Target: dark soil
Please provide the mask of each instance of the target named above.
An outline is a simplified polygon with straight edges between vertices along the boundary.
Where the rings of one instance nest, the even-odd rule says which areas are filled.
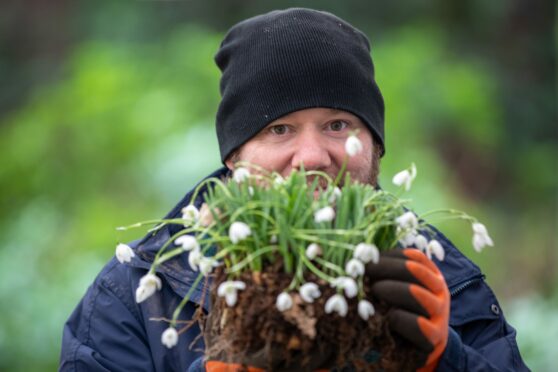
[[[212,290],[212,310],[205,324],[206,354],[211,360],[220,360],[258,367],[271,371],[308,371],[337,368],[341,370],[351,364],[356,371],[415,371],[427,357],[388,328],[386,317],[389,308],[369,295],[368,297],[375,306],[376,314],[367,321],[362,320],[357,313],[357,298],[348,300],[349,311],[346,317],[325,313],[324,306],[327,299],[335,293],[335,289],[314,277],[306,277],[307,281],[317,282],[323,295],[312,304],[304,303],[296,292],[291,292],[295,303],[289,311],[279,312],[275,305],[276,298],[289,284],[292,279],[282,272],[280,265],[269,266],[261,273],[245,273],[238,279],[246,282],[246,290],[239,291],[238,303],[233,307],[228,307],[223,298],[216,297],[216,287],[227,278],[222,270],[217,270]],[[370,284],[365,282],[365,292],[367,288]]]

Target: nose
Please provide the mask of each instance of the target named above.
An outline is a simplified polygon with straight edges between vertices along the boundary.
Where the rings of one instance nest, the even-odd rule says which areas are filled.
[[[292,169],[300,169],[303,165],[305,170],[324,170],[330,166],[332,160],[324,139],[319,135],[321,134],[314,131],[306,131],[299,134],[296,143],[296,147],[291,162]]]

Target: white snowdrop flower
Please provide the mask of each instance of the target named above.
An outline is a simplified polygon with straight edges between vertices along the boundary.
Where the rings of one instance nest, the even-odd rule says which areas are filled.
[[[412,230],[399,239],[400,244],[404,247],[409,247],[415,244],[415,240],[418,235],[416,231]],[[402,229],[399,227],[397,229],[397,234],[401,233]]]
[[[278,310],[282,312],[288,310],[292,307],[293,303],[292,297],[286,292],[283,292],[277,297],[276,302],[276,306]]]
[[[345,143],[345,149],[347,153],[350,157],[352,157],[359,153],[363,150],[363,146],[360,140],[354,135],[350,135],[347,139]]]
[[[416,167],[414,163],[413,162],[410,169],[404,170],[398,173],[393,177],[392,182],[397,186],[403,186],[404,184],[405,191],[409,191],[411,187],[411,185],[416,176]]]
[[[246,223],[237,221],[237,222],[232,223],[229,229],[229,237],[232,243],[235,244],[245,239],[249,236],[251,235],[251,229]]]
[[[169,327],[162,333],[161,340],[162,344],[169,348],[169,349],[173,347],[177,344],[178,340],[178,333],[175,328],[171,327]]]
[[[340,188],[339,187],[335,187],[332,192],[328,200],[328,202],[332,204],[339,200],[341,197],[342,193]]]
[[[334,312],[338,313],[342,317],[346,317],[348,310],[348,306],[347,302],[343,296],[339,294],[335,294],[326,301],[325,308],[325,312],[328,314]]]
[[[282,185],[285,181],[285,180],[281,175],[277,174],[275,174],[273,178],[273,182],[275,186],[278,186]]]
[[[126,244],[121,243],[117,245],[115,253],[117,259],[120,263],[131,262],[131,260],[135,255],[131,247]]]
[[[213,268],[218,266],[218,261],[212,258],[206,257],[202,255],[199,261],[199,268],[202,275],[206,276],[212,272]]]
[[[188,259],[189,266],[195,271],[198,271],[198,267],[200,263],[203,256],[199,248],[196,249],[196,248],[189,252]]]
[[[488,232],[484,224],[477,222],[476,222],[472,224],[473,233],[483,235],[488,235]]]
[[[306,255],[310,260],[314,260],[316,257],[321,255],[322,253],[321,247],[318,244],[314,243],[310,243],[306,249]]]
[[[362,319],[366,321],[367,319],[368,321],[369,317],[374,315],[375,311],[374,307],[372,303],[366,300],[360,300],[358,304],[358,313]]]
[[[363,243],[359,243],[355,248],[353,255],[353,257],[361,261],[366,264],[370,262],[377,263],[379,262],[379,251],[375,244],[371,244]]]
[[[190,235],[182,235],[175,240],[175,245],[180,245],[184,251],[189,251],[200,248],[197,240],[194,236]]]
[[[277,234],[276,236],[275,234],[271,236],[270,239],[270,244],[276,244],[278,241]]]
[[[136,290],[136,302],[140,303],[144,301],[155,293],[156,291],[161,289],[162,283],[160,279],[154,274],[148,273],[141,278],[139,284],[138,288]]]
[[[185,226],[189,226],[193,225],[199,220],[200,214],[199,210],[193,205],[192,206],[191,204],[181,209],[182,215],[182,219],[184,220],[184,224]]]
[[[255,192],[253,187],[252,186],[248,186],[248,193],[250,196],[254,196],[254,192]]]
[[[431,240],[428,244],[426,250],[428,252],[427,254],[431,259],[432,253],[439,261],[443,261],[445,257],[445,253],[444,249],[440,243],[436,240]]]
[[[426,250],[428,243],[427,238],[420,234],[416,236],[414,242],[415,246],[420,250],[424,252],[426,252]]]
[[[315,222],[318,223],[324,222],[328,222],[332,221],[335,217],[335,213],[334,209],[330,206],[327,206],[322,208],[315,212],[314,217]]]
[[[346,263],[345,270],[349,276],[355,278],[364,274],[365,268],[363,262],[357,259],[353,258],[354,259],[351,259]]]
[[[246,288],[246,284],[241,281],[223,281],[219,286],[217,290],[217,295],[220,297],[225,297],[226,302],[229,307],[233,307],[237,302],[238,294],[237,295],[238,290],[243,290]]]
[[[334,278],[331,284],[334,287],[343,289],[345,293],[346,297],[351,298],[355,297],[358,293],[358,288],[357,284],[354,279],[350,277],[340,276],[341,277]]]
[[[247,168],[243,167],[239,167],[234,170],[233,175],[233,180],[238,183],[241,183],[248,179],[250,175],[250,171]]]
[[[473,246],[476,251],[479,252],[486,246],[494,246],[493,242],[491,238],[488,234],[486,227],[481,223],[476,222],[472,224],[472,228],[474,233],[473,238]]]
[[[401,228],[405,230],[409,229],[411,230],[415,230],[418,226],[418,220],[416,216],[413,212],[409,211],[408,211],[396,218],[396,221]]]
[[[301,297],[305,302],[309,303],[313,303],[315,299],[319,298],[321,295],[321,293],[317,284],[310,282],[309,282],[302,285],[299,290],[299,293]]]

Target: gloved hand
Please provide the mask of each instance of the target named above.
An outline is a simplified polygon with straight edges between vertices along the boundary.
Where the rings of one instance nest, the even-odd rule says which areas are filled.
[[[376,282],[372,287],[372,291],[375,296],[394,307],[388,314],[388,322],[391,329],[412,343],[419,349],[429,353],[424,365],[419,371],[433,371],[436,367],[441,356],[447,344],[450,303],[450,295],[444,278],[436,265],[417,249],[394,250],[382,253],[378,264],[370,264],[366,267],[368,276]]]

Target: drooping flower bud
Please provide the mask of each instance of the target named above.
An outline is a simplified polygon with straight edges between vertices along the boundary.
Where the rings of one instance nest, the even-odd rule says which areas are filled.
[[[350,135],[347,139],[345,143],[345,149],[348,155],[351,157],[355,156],[363,150],[363,146],[361,141],[354,135]]]
[[[194,236],[190,235],[182,235],[175,240],[175,244],[182,246],[183,251],[189,251],[200,248],[197,240]]]
[[[429,252],[431,257],[432,253],[439,261],[443,261],[445,257],[445,253],[444,249],[440,243],[436,240],[431,240],[428,244],[427,248],[427,252]]]
[[[346,263],[345,270],[349,276],[355,278],[359,276],[363,275],[365,270],[363,262],[357,259],[353,258],[354,259],[351,259]]]
[[[371,302],[370,302],[366,300],[360,300],[358,304],[358,312],[360,316],[364,321],[368,320],[370,316],[374,315],[375,311],[374,307]]]
[[[282,312],[288,310],[292,307],[293,303],[292,297],[286,292],[283,292],[277,297],[276,302],[276,306],[278,310]]]
[[[302,285],[299,290],[299,293],[301,297],[305,302],[309,303],[313,303],[315,299],[319,298],[321,295],[318,285],[314,283],[309,282]]]
[[[140,303],[144,301],[148,298],[152,296],[156,291],[161,289],[162,283],[160,279],[154,274],[148,273],[141,278],[138,288],[136,290],[136,302]]]
[[[405,190],[408,191],[410,190],[412,182],[416,177],[416,167],[414,163],[413,162],[410,169],[404,170],[398,173],[393,177],[392,181],[396,186],[400,186],[404,185]]]
[[[178,334],[175,328],[171,327],[168,327],[162,334],[161,338],[161,342],[169,349],[173,347],[177,344],[178,340]]]
[[[315,222],[318,223],[324,222],[328,222],[332,221],[335,217],[335,212],[333,208],[329,206],[327,206],[322,208],[315,212],[314,217]]]
[[[238,183],[241,183],[248,179],[250,175],[250,171],[247,168],[243,167],[239,167],[234,170],[233,175],[233,180]]]
[[[339,294],[335,294],[327,300],[326,304],[324,309],[327,314],[334,312],[338,313],[342,317],[346,317],[348,310],[348,306],[347,302],[343,296]]]
[[[368,262],[378,263],[379,259],[379,251],[375,244],[371,244],[363,243],[359,243],[355,248],[353,255],[354,258],[358,259],[364,263],[370,263]]]
[[[246,284],[241,281],[223,281],[219,286],[217,290],[217,295],[220,297],[225,297],[226,302],[229,307],[233,307],[236,304],[238,296],[238,290],[243,290],[246,288]]]
[[[479,252],[486,246],[493,246],[494,244],[491,238],[488,234],[486,227],[482,223],[476,222],[472,224],[472,228],[474,233],[473,238],[473,246],[476,251]]]
[[[126,262],[126,263],[131,262],[131,260],[135,255],[134,251],[132,250],[130,246],[129,246],[125,244],[121,243],[117,245],[115,253],[117,260],[122,264]]]
[[[306,255],[310,260],[314,260],[317,256],[321,255],[322,253],[321,247],[317,244],[315,243],[311,243],[306,249]]]
[[[181,209],[182,215],[184,222],[185,227],[193,225],[199,220],[200,213],[199,210],[193,205],[191,204]]]
[[[251,235],[251,229],[246,223],[237,221],[232,223],[229,229],[229,237],[232,243],[235,244],[245,239],[249,236]]]

